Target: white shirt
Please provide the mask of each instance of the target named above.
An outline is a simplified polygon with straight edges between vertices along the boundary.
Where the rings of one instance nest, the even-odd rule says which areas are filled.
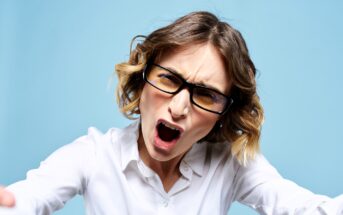
[[[63,207],[68,200],[77,194],[83,195],[87,214],[92,215],[128,214],[132,215],[173,214],[185,214],[189,215],[202,214],[227,214],[232,202],[236,200],[253,208],[262,214],[343,214],[343,195],[331,199],[325,196],[316,195],[292,182],[282,178],[274,168],[260,155],[246,167],[240,166],[230,153],[229,144],[225,143],[210,144],[206,143],[194,144],[190,151],[185,155],[180,164],[180,171],[182,175],[169,192],[165,192],[162,183],[157,174],[144,164],[139,156],[137,142],[139,125],[138,121],[124,129],[110,129],[107,133],[103,134],[94,128],[89,129],[88,134],[61,148],[41,163],[39,168],[28,172],[27,179],[16,183],[8,187],[16,196],[17,204],[14,209],[0,209],[0,214],[23,214],[27,215],[36,214],[49,214]]]

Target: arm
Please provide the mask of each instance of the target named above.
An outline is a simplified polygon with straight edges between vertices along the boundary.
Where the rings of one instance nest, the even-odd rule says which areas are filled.
[[[329,215],[338,214],[343,214],[343,194],[333,199],[326,196],[313,194],[312,192],[299,186],[293,182],[281,177],[279,173],[268,163],[263,156],[259,156],[246,167],[240,167],[237,173],[236,181],[235,200],[251,207],[256,210],[261,214],[302,214],[321,215],[325,214]]]
[[[5,214],[49,214],[63,207],[68,200],[77,194],[82,194],[86,188],[88,176],[92,158],[93,148],[92,139],[87,136],[80,138],[73,143],[65,146],[59,149],[42,162],[38,169],[30,170],[27,174],[27,178],[24,180],[11,185],[1,192],[4,200],[3,206],[10,205],[11,201],[11,192],[15,196],[16,205],[12,208],[0,208],[0,215]]]

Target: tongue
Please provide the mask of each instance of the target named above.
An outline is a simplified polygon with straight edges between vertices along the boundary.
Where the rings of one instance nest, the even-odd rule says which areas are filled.
[[[172,129],[169,128],[165,126],[161,123],[158,126],[158,134],[160,138],[164,141],[169,142],[178,137],[179,133],[179,131]]]

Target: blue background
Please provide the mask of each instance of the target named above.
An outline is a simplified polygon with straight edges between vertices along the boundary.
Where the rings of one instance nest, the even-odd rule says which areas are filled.
[[[265,109],[266,120],[263,129],[261,144],[262,151],[282,175],[315,192],[333,197],[343,193],[342,153],[343,149],[343,116],[342,87],[343,77],[341,68],[343,47],[343,1],[296,0],[280,1],[267,0],[185,1],[107,1],[65,0],[53,1],[33,0],[27,1],[1,0],[0,11],[0,183],[6,185],[24,178],[27,171],[38,166],[40,161],[61,146],[86,133],[88,126],[95,126],[105,132],[109,127],[123,127],[129,123],[119,112],[115,102],[114,93],[116,78],[113,74],[114,65],[128,58],[130,39],[138,34],[147,34],[157,28],[166,25],[178,17],[195,10],[207,10],[213,12],[240,30],[247,42],[253,60],[259,71],[257,80],[260,97]],[[55,214],[84,214],[82,198],[78,197],[68,203],[65,208]],[[228,214],[257,214],[250,209],[235,203]]]

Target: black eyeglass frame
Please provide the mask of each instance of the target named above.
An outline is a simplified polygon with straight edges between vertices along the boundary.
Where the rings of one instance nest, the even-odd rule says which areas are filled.
[[[191,103],[202,109],[215,114],[221,115],[225,114],[234,101],[231,97],[224,94],[214,89],[208,88],[201,85],[193,84],[188,82],[182,77],[178,74],[160,65],[153,63],[149,63],[144,67],[143,72],[143,80],[148,83],[155,88],[165,93],[174,95],[181,91],[182,89],[186,88],[189,90]],[[151,66],[155,66],[167,71],[171,73],[181,80],[183,82],[180,86],[176,91],[172,92],[161,89],[156,86],[147,79],[147,73],[149,73]],[[202,88],[208,90],[213,91],[221,95],[225,98],[227,99],[227,101],[224,108],[222,112],[219,112],[208,109],[205,108],[196,103],[193,99],[193,92],[194,88]]]

